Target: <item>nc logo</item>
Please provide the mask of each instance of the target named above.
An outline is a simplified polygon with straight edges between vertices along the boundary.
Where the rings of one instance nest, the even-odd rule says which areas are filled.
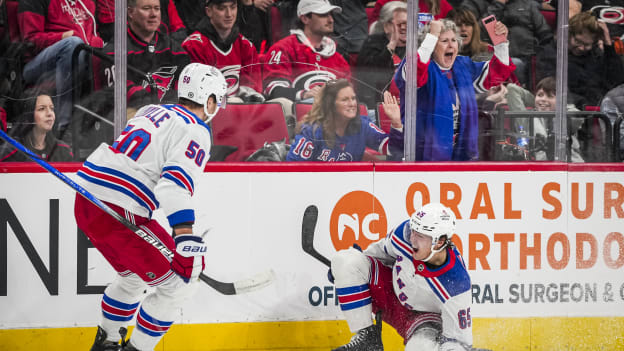
[[[332,212],[330,220],[330,234],[332,242],[336,250],[345,249],[351,247],[355,242],[364,249],[373,242],[377,241],[382,238],[387,234],[387,218],[383,207],[380,202],[373,194],[363,191],[354,191],[343,196],[336,204]]]
[[[339,215],[338,224],[338,239],[342,241],[346,229],[350,229],[351,231],[355,233],[355,240],[358,241],[360,236],[360,223],[359,216],[356,212],[352,215],[342,214]],[[371,232],[371,223],[379,220],[379,214],[375,213],[372,213],[367,215],[363,218],[361,227],[363,236],[367,239],[372,241],[376,241],[380,239],[380,233],[375,233]]]

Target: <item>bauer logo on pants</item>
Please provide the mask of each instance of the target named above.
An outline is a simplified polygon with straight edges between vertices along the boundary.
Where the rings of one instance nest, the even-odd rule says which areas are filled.
[[[370,244],[379,240],[385,236],[388,230],[386,213],[381,203],[373,194],[363,191],[356,191],[345,194],[335,205],[330,218],[330,234],[333,245],[337,251],[351,247],[355,242],[363,249],[367,248]]]

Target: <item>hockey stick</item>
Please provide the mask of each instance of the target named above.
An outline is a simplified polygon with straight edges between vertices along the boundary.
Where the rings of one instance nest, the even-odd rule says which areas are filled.
[[[314,205],[309,205],[305,210],[302,222],[302,245],[303,251],[307,253],[329,267],[331,267],[331,263],[330,260],[318,252],[314,247],[314,241],[315,229],[318,217],[318,208]]]
[[[62,181],[76,191],[86,199],[110,215],[117,220],[127,228],[132,231],[171,260],[173,257],[173,252],[163,244],[149,235],[137,226],[123,217],[64,174],[55,168],[1,130],[0,131],[0,137],[8,142],[18,150]],[[260,273],[250,278],[234,282],[220,282],[201,273],[198,278],[222,294],[227,295],[232,295],[244,293],[259,289],[271,283],[274,277],[272,270]]]

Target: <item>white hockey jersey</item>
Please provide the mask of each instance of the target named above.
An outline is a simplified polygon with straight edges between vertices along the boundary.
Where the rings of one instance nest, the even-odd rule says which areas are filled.
[[[89,156],[78,172],[78,183],[101,200],[117,205],[137,215],[150,218],[154,210],[162,207],[170,226],[186,222],[194,222],[195,215],[191,203],[197,178],[201,174],[210,155],[211,141],[210,127],[195,115],[180,105],[149,105],[140,109],[130,121],[112,146],[103,143]]]
[[[406,308],[418,311],[440,313],[442,321],[442,346],[446,342],[460,342],[465,349],[470,349],[472,345],[472,323],[470,311],[471,303],[471,281],[462,258],[456,248],[447,248],[447,261],[441,266],[434,269],[427,266],[424,262],[413,259],[413,250],[407,237],[410,232],[409,219],[399,225],[383,239],[369,246],[364,252],[367,255],[378,258],[385,264],[393,268],[393,285],[396,296]]]

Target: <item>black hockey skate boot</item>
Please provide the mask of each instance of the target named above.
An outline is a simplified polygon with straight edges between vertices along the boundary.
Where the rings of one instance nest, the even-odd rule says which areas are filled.
[[[107,333],[99,325],[96,336],[95,341],[90,351],[121,351],[121,346],[116,342],[106,341]]]
[[[139,351],[131,344],[129,339],[126,340],[127,330],[126,328],[122,327],[121,327],[119,331],[119,332],[121,336],[122,342],[121,346],[119,350],[122,351]]]
[[[350,342],[331,351],[384,351],[381,336],[381,329],[382,323],[381,316],[381,312],[376,313],[376,324],[367,327],[360,330],[351,338]]]

